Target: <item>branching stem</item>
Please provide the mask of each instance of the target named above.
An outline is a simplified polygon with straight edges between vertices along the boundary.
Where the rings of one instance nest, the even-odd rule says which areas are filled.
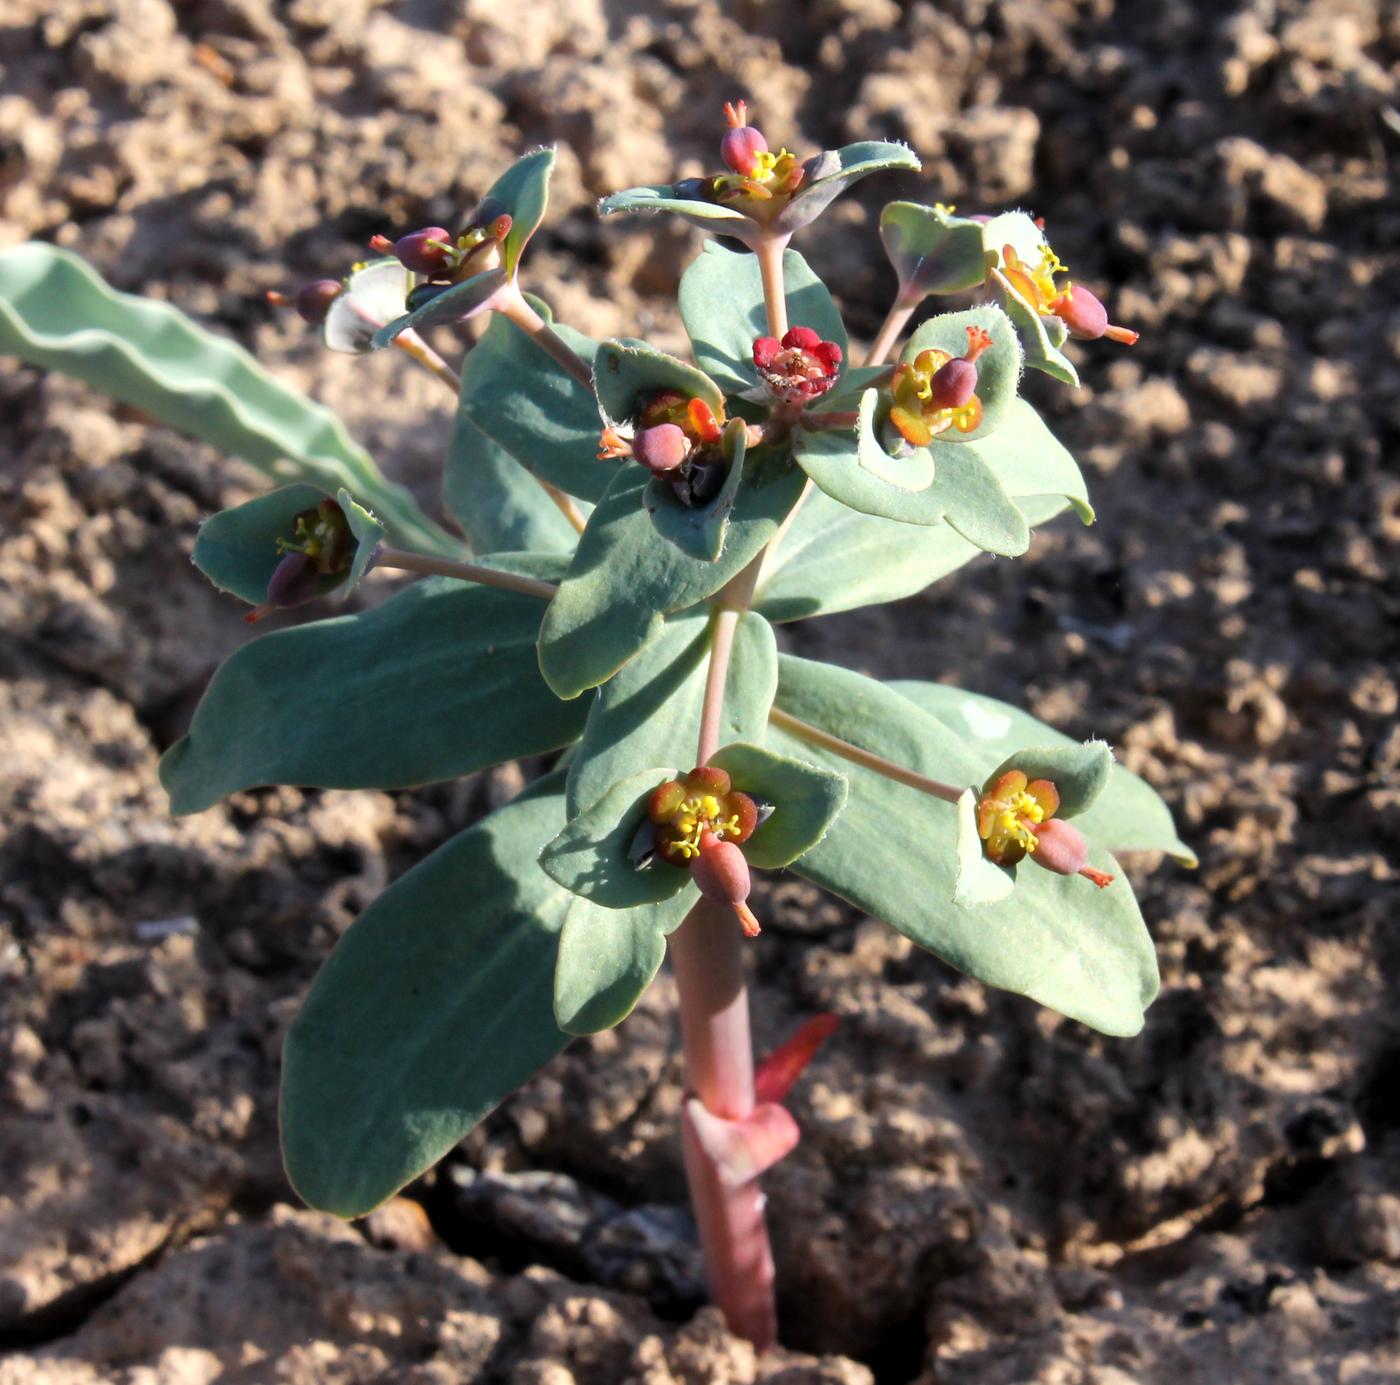
[[[592,371],[589,364],[573,350],[535,310],[513,284],[513,291],[503,294],[497,309],[523,331],[567,373],[592,395],[593,391]]]
[[[479,584],[492,586],[549,601],[558,590],[555,584],[521,575],[490,568],[478,564],[442,558],[399,549],[388,545],[381,545],[376,560],[376,566],[424,574],[445,576]]]
[[[460,387],[459,374],[412,328],[400,334],[394,341],[394,345],[440,380],[456,395]]]
[[[869,349],[864,362],[866,366],[883,364],[918,304],[920,300],[908,301],[901,295],[892,306]]]
[[[888,778],[950,803],[956,803],[962,795],[963,790],[908,769],[796,718],[774,706],[769,713],[770,722],[787,733]]]

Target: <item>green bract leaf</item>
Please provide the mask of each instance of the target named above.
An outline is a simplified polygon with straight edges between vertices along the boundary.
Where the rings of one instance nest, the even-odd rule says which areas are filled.
[[[571,896],[538,871],[534,856],[563,821],[561,777],[554,777],[441,847],[382,894],[350,927],[314,982],[284,1045],[280,1112],[283,1155],[291,1185],[312,1206],[344,1217],[363,1216],[447,1153],[488,1112],[566,1045],[553,1017],[553,978],[557,938]]]
[[[770,726],[769,745],[846,774],[850,789],[847,805],[826,837],[801,858],[794,868],[983,982],[1019,993],[1110,1034],[1135,1034],[1158,985],[1155,956],[1131,890],[1121,877],[1103,891],[1079,877],[1062,877],[1026,861],[1018,868],[1014,892],[1003,901],[964,907],[953,903],[957,869],[955,806],[893,781]],[[974,745],[888,688],[846,670],[781,657],[778,705],[795,717],[914,770],[952,784],[981,784],[993,767]],[[1091,843],[1090,860],[1096,866],[1119,873],[1111,857]]]
[[[719,419],[724,417],[724,395],[715,382],[701,370],[642,342],[607,340],[599,346],[594,363],[595,385],[598,401],[608,419],[616,423],[632,422],[649,394],[673,388],[688,398],[701,398]]]
[[[978,755],[989,760],[1002,760],[1020,745],[1045,745],[1069,748],[1079,745],[1072,738],[1014,706],[986,696],[945,685],[914,681],[897,681],[889,686],[947,725],[955,735],[978,748]],[[1197,864],[1196,855],[1179,837],[1169,809],[1154,789],[1137,775],[1115,764],[1107,785],[1091,806],[1082,811],[1077,825],[1088,836],[1113,851],[1155,850],[1165,852],[1190,867]]]
[[[588,705],[559,703],[538,676],[534,645],[542,608],[538,599],[506,591],[439,577],[418,582],[374,610],[283,630],[250,642],[219,668],[195,711],[189,733],[161,758],[161,777],[176,815],[201,811],[235,790],[276,783],[338,788],[409,787],[454,777],[502,760],[554,750],[580,735]],[[560,561],[539,555],[486,557],[484,563],[548,579],[558,576]]]
[[[622,466],[590,519],[566,576],[547,611],[540,635],[540,664],[548,683],[560,697],[571,698],[604,682],[661,632],[664,615],[690,607],[710,596],[746,566],[771,539],[803,489],[802,473],[770,456],[753,459],[733,509],[723,552],[713,564],[694,560],[670,544],[659,542],[641,499],[649,477],[643,466]]]
[[[690,557],[707,562],[716,560],[723,549],[730,516],[742,482],[746,450],[746,425],[742,419],[732,419],[725,427],[721,446],[728,468],[722,487],[708,502],[687,506],[678,499],[669,479],[654,475],[643,493],[643,502],[659,534]]]
[[[861,403],[862,433],[831,429],[815,432],[798,431],[793,454],[804,471],[826,494],[855,510],[912,525],[937,525],[944,521],[979,548],[1012,557],[1024,552],[1030,543],[1026,518],[980,455],[966,444],[934,441],[929,448],[933,480],[918,492],[896,485],[876,474],[876,453],[883,454],[871,431],[871,415],[876,403],[875,391],[867,391]],[[912,483],[921,473],[917,452],[901,465],[900,459],[885,457],[886,469]],[[861,465],[862,445],[868,465]]]
[[[753,340],[768,334],[761,275],[755,255],[735,252],[709,240],[684,273],[679,290],[679,307],[697,362],[726,393],[767,396],[753,363]],[[798,253],[788,249],[783,256],[785,292],[790,323],[814,329],[824,341],[834,341],[846,354],[848,343],[844,325],[829,292]]]
[[[475,551],[525,551],[571,554],[579,535],[533,475],[475,426],[465,412],[459,409],[442,479],[444,507],[463,527]],[[587,514],[587,502],[579,502],[580,509]]]
[[[843,191],[857,181],[873,173],[893,169],[920,170],[921,162],[911,149],[899,143],[884,141],[864,141],[821,153],[805,162],[805,181],[774,223],[776,230],[793,232],[809,224]]]
[[[524,248],[542,222],[547,207],[549,183],[557,156],[551,146],[530,152],[518,159],[496,180],[483,199],[483,203],[497,204],[513,218],[502,248],[503,269],[513,279]]]
[[[1026,365],[1033,367],[1072,387],[1078,387],[1080,382],[1074,364],[1058,349],[1068,335],[1059,319],[1040,316],[1032,305],[1025,300],[998,270],[991,270],[988,277],[996,301],[1013,323],[1023,344]]]
[[[605,216],[622,213],[648,213],[667,212],[679,215],[704,229],[726,230],[706,223],[731,222],[747,223],[748,217],[729,207],[695,198],[678,195],[676,186],[671,185],[637,186],[614,193],[602,199],[598,206],[599,216]]]
[[[773,805],[773,811],[741,848],[753,867],[776,869],[790,865],[825,836],[845,803],[848,788],[843,774],[819,767],[806,760],[780,755],[753,744],[726,744],[711,758],[710,764],[730,774],[734,788]]]
[[[876,389],[868,389],[860,398],[856,431],[857,460],[860,467],[881,481],[902,491],[917,492],[927,489],[934,479],[934,459],[930,450],[922,447],[908,448],[898,457],[887,452],[876,436],[876,413],[881,397]]]
[[[200,526],[192,558],[196,566],[215,586],[256,607],[265,600],[269,580],[282,557],[277,540],[292,538],[296,517],[307,510],[313,510],[328,496],[313,484],[290,485],[213,515]],[[344,573],[326,576],[320,590],[327,592],[344,582]]]
[[[978,793],[969,787],[956,803],[956,851],[957,861],[953,898],[955,904],[967,906],[997,902],[1007,897],[1015,887],[1015,877],[1011,871],[992,862],[985,856],[977,822]]]
[[[1023,210],[1014,210],[998,214],[981,224],[985,257],[988,264],[999,265],[1003,263],[1004,247],[1010,245],[1020,260],[1033,268],[1039,264],[1046,241],[1044,232],[1030,213]]]
[[[924,322],[913,333],[901,354],[901,361],[912,361],[921,352],[930,348],[941,350],[954,358],[963,355],[969,347],[968,327],[980,328],[990,333],[992,345],[977,358],[977,394],[983,409],[980,425],[966,434],[951,428],[935,440],[939,446],[964,445],[995,433],[1016,399],[1023,358],[1021,342],[1006,314],[992,304],[960,312],[939,315]]]
[[[1111,749],[1104,741],[1090,741],[1080,744],[1042,747],[1034,746],[1016,749],[988,776],[990,780],[1013,768],[1022,771],[1029,780],[1044,778],[1053,782],[1059,794],[1059,805],[1056,816],[1067,819],[1081,814],[1091,807],[1106,786],[1114,767]]]
[[[395,257],[364,263],[344,280],[344,289],[331,305],[322,328],[322,341],[331,350],[351,354],[364,354],[373,350],[373,336],[376,331],[404,313],[406,298],[415,278]]]
[[[880,219],[880,236],[905,294],[948,294],[970,289],[982,283],[985,276],[982,223],[954,216],[946,209],[897,200],[885,206]]]
[[[496,306],[507,294],[516,292],[503,266],[484,271],[444,289],[412,311],[401,315],[373,333],[371,340],[372,349],[380,349],[391,345],[400,335],[411,329],[419,332],[435,326],[464,321]]]
[[[572,495],[594,502],[603,494],[616,469],[596,459],[601,423],[596,398],[529,338],[526,333],[503,315],[495,315],[477,344],[468,355],[463,368],[460,406],[471,422],[531,472]],[[554,323],[554,329],[584,360],[592,360],[598,344],[569,328]],[[553,316],[546,303],[527,295],[527,300],[548,324]]]
[[[711,615],[699,610],[668,616],[658,636],[599,689],[569,773],[567,794],[570,817],[598,798],[634,766],[659,762],[670,756],[693,755],[707,674]],[[719,741],[762,740],[777,683],[777,651],[772,629],[761,616],[749,611],[741,617],[735,634],[721,716]]]
[[[363,578],[376,556],[385,531],[378,518],[357,501],[342,487],[337,494],[337,502],[345,516],[356,543],[350,570],[341,583],[337,594],[342,600],[347,598]]]
[[[170,305],[115,292],[81,258],[47,244],[31,243],[0,253],[0,353],[14,354],[24,362],[72,375],[170,425],[245,460],[275,480],[311,482],[327,495],[344,485],[384,517],[395,542],[439,554],[460,555],[461,546],[421,512],[406,490],[388,481],[332,413],[276,380],[239,346],[207,333]]]
[[[595,1033],[613,1027],[628,1016],[658,971],[666,952],[665,937],[681,923],[695,899],[689,892],[662,903],[623,910],[603,908],[582,897],[572,900],[560,938],[554,980],[554,1011],[557,1024],[567,1033],[578,1035]]]
[[[1009,409],[996,433],[968,445],[996,476],[1005,490],[1026,508],[1026,502],[1054,503],[1053,513],[1061,512],[1067,500],[1085,524],[1093,523],[1095,515],[1082,474],[1073,456],[1066,450],[1027,401],[1018,398]]]
[[[679,772],[673,768],[653,768],[630,773],[572,819],[540,853],[539,864],[550,877],[569,890],[605,908],[626,909],[670,899],[692,884],[689,872],[659,859],[647,868],[639,870],[630,852],[638,833],[648,820],[650,794],[663,783],[676,778]]]

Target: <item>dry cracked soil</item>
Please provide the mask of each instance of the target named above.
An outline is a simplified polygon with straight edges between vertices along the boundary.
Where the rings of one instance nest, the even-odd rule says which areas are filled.
[[[1047,525],[1024,561],[979,560],[916,599],[786,630],[786,646],[878,674],[950,681],[1018,702],[1073,734],[1102,734],[1169,799],[1202,867],[1129,862],[1160,952],[1164,987],[1140,1038],[1110,1041],[975,983],[792,878],[765,883],[752,965],[761,1044],[819,1008],[843,1021],[794,1099],[806,1140],[768,1179],[788,1351],[759,1359],[702,1307],[674,1140],[679,1088],[672,986],[665,975],[621,1029],[575,1045],[490,1117],[435,1174],[361,1225],[298,1209],[277,1162],[274,1110],[280,1040],[315,967],[360,908],[419,855],[519,789],[533,764],[407,794],[262,790],[174,821],[154,773],[216,663],[246,637],[238,612],[188,567],[195,524],[262,485],[254,474],[74,384],[8,363],[0,377],[0,1373],[2,1385],[428,1382],[1033,1385],[1367,1385],[1400,1377],[1400,941],[1394,913],[1400,830],[1397,619],[1400,614],[1400,198],[1400,11],[1381,0],[811,0],[804,4],[679,0],[0,0],[0,245],[38,236],[81,251],[119,286],[174,301],[343,413],[356,435],[430,503],[450,419],[433,381],[396,360],[327,357],[262,294],[353,262],[371,232],[453,220],[516,151],[559,141],[553,213],[531,255],[536,287],[567,323],[678,341],[668,297],[698,237],[677,225],[597,222],[593,199],[617,187],[698,172],[712,162],[721,102],[746,94],[772,136],[801,151],[874,136],[909,140],[926,175],[867,182],[807,233],[803,249],[839,292],[855,337],[873,335],[893,286],[873,231],[881,200],[896,194],[1047,215],[1061,255],[1144,335],[1135,349],[1075,348],[1085,387],[1034,391],[1089,474],[1100,522]]]

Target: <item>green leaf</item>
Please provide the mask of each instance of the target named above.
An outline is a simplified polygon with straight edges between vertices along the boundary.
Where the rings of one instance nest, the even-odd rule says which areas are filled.
[[[500,304],[507,295],[515,291],[503,266],[483,271],[444,289],[411,311],[402,314],[374,332],[370,339],[373,350],[390,346],[403,333],[410,330],[421,332],[435,326],[465,321]]]
[[[858,466],[881,481],[900,490],[915,492],[926,490],[934,480],[935,466],[932,451],[923,447],[910,448],[899,457],[886,452],[875,433],[876,410],[881,398],[877,390],[868,388],[860,399],[855,436]]]
[[[970,787],[960,797],[956,805],[956,850],[957,862],[953,898],[955,904],[969,906],[997,902],[1009,896],[1015,887],[1015,876],[1011,871],[987,859],[977,824],[978,792]]]
[[[349,572],[340,584],[337,594],[340,599],[345,600],[362,580],[376,557],[385,532],[383,524],[367,509],[357,501],[342,487],[337,494],[337,502],[345,516],[356,545]]]
[[[1075,365],[1058,349],[1065,339],[1063,324],[1055,331],[1058,319],[1042,317],[1018,292],[998,269],[989,272],[988,280],[996,302],[1012,322],[1022,342],[1026,365],[1035,368],[1072,387],[1078,387],[1080,382]]]
[[[855,510],[912,525],[937,525],[945,522],[978,548],[1012,557],[1025,552],[1029,544],[1029,529],[1024,516],[982,457],[968,445],[934,440],[928,450],[932,460],[932,481],[921,491],[908,490],[877,475],[872,454],[882,452],[869,427],[876,394],[867,390],[861,409],[862,424],[857,433],[839,429],[797,433],[793,454],[804,471],[826,494]],[[917,451],[902,474],[907,481],[917,480]],[[894,475],[901,464],[896,458],[886,457],[887,470]],[[863,448],[869,465],[860,465]]]
[[[526,551],[570,554],[579,535],[533,475],[477,428],[465,412],[459,409],[442,479],[444,508],[463,526],[475,552]],[[589,508],[585,502],[577,502],[585,515]]]
[[[562,822],[562,785],[557,774],[435,851],[381,895],[350,927],[318,975],[285,1041],[280,1108],[282,1149],[289,1180],[310,1206],[347,1218],[366,1214],[447,1153],[497,1104],[564,1048],[568,1040],[553,1020],[553,978],[557,939],[570,896],[536,868],[535,855]]]
[[[726,394],[768,396],[752,362],[753,340],[768,334],[761,275],[755,255],[735,252],[709,240],[681,278],[678,303],[696,361]],[[837,343],[845,356],[849,345],[842,319],[828,290],[797,251],[787,250],[783,255],[784,281],[790,323],[811,328],[824,340]]]
[[[687,506],[679,500],[670,482],[664,476],[653,476],[643,493],[643,502],[658,533],[688,556],[703,562],[714,562],[723,550],[730,517],[742,482],[747,445],[746,426],[742,419],[731,419],[724,430],[721,446],[728,468],[723,485],[708,502]]]
[[[947,526],[917,527],[860,513],[845,506],[818,490],[809,495],[775,552],[765,559],[755,604],[771,621],[784,622],[878,604],[911,596],[959,568],[983,552]],[[1042,523],[1060,513],[1064,505],[1043,498],[1016,502],[1031,525]]]
[[[395,543],[450,556],[461,554],[461,545],[422,513],[405,489],[385,479],[368,455],[351,440],[334,414],[273,378],[243,349],[200,328],[173,306],[115,292],[78,256],[45,244],[31,242],[0,253],[0,353],[13,354],[27,363],[68,374],[168,424],[246,461],[277,481],[307,481],[330,495],[344,485],[384,518]]]
[[[1067,500],[1085,524],[1093,523],[1095,515],[1081,470],[1075,460],[1025,399],[1016,399],[995,434],[966,445],[994,473],[1008,494],[1020,501],[1054,502],[1054,513],[1059,513]]]
[[[647,768],[627,775],[569,821],[539,855],[540,867],[563,887],[608,909],[627,909],[668,900],[692,885],[689,872],[659,859],[647,868],[639,870],[630,852],[638,832],[648,820],[648,804],[653,790],[679,775],[677,768]]]
[[[1023,210],[1012,210],[992,217],[981,225],[985,255],[988,263],[999,265],[1003,263],[1004,247],[1010,245],[1020,260],[1032,267],[1037,266],[1047,242],[1044,232],[1030,213]]]
[[[957,874],[956,807],[842,759],[770,726],[768,742],[777,751],[803,757],[847,775],[848,803],[826,837],[802,857],[794,868],[982,982],[1024,995],[1108,1034],[1135,1034],[1158,985],[1155,955],[1132,893],[1112,857],[1091,842],[1090,862],[1120,876],[1103,891],[1078,877],[1062,877],[1026,862],[1017,871],[1014,893],[1003,901],[966,907],[952,903]],[[890,689],[846,670],[782,657],[778,705],[793,716],[916,771],[956,785],[981,784],[993,767],[985,753]]]
[[[330,350],[350,354],[365,354],[373,350],[373,336],[377,330],[403,314],[407,295],[414,283],[414,277],[396,258],[390,257],[361,265],[345,278],[343,292],[333,300],[322,327],[322,341]]]
[[[544,147],[526,154],[512,164],[495,182],[482,200],[484,204],[498,203],[513,219],[502,248],[503,268],[509,277],[514,278],[518,264],[525,247],[543,220],[547,208],[549,184],[556,158],[554,147]]]
[[[599,216],[606,216],[624,213],[652,213],[665,212],[679,215],[704,229],[724,230],[706,223],[729,222],[747,223],[748,218],[730,207],[678,194],[674,185],[635,186],[602,198],[598,206]]]
[[[559,1027],[569,1034],[587,1035],[611,1028],[628,1016],[653,979],[666,955],[665,937],[681,923],[695,900],[693,895],[684,892],[663,903],[622,910],[603,908],[580,896],[572,900],[560,938],[554,978],[554,1014]]]
[[[633,422],[647,395],[663,390],[674,389],[689,398],[701,398],[719,419],[724,417],[725,405],[723,392],[703,371],[645,343],[610,339],[599,345],[594,365],[595,386],[599,403],[608,419],[616,423]]]
[[[936,717],[989,761],[1002,761],[1021,745],[1076,747],[1078,742],[1013,705],[976,693],[945,685],[915,681],[897,681],[888,685],[926,712]],[[1109,782],[1095,802],[1081,813],[1077,824],[1086,835],[1113,851],[1162,850],[1187,866],[1195,867],[1198,858],[1179,837],[1169,809],[1154,789],[1137,775],[1115,763]]]
[[[202,811],[230,792],[275,783],[338,788],[409,787],[454,777],[499,761],[558,749],[580,735],[588,705],[559,703],[540,679],[534,649],[542,608],[536,598],[445,578],[421,580],[373,610],[282,630],[250,642],[221,665],[195,711],[189,733],[162,756],[161,777],[176,815]],[[486,564],[548,579],[558,576],[560,561],[540,554],[487,557]]]
[[[711,616],[705,610],[668,615],[658,636],[599,689],[569,772],[567,798],[571,818],[635,766],[693,754],[707,674]],[[777,683],[777,651],[772,629],[761,616],[751,611],[742,616],[735,632],[721,716],[719,741],[762,740]]]
[[[1013,768],[1024,772],[1028,780],[1047,779],[1055,784],[1059,796],[1059,806],[1055,815],[1066,819],[1078,816],[1090,808],[1106,787],[1114,767],[1112,752],[1104,741],[1089,741],[1082,744],[1019,747],[1011,752],[988,777],[988,781]]]
[[[899,143],[884,141],[866,141],[852,144],[833,151],[826,151],[806,161],[807,179],[774,223],[777,230],[791,232],[810,224],[841,193],[855,182],[873,173],[895,169],[919,171],[921,162],[911,149]]]
[[[199,528],[192,561],[215,586],[256,607],[265,601],[268,583],[282,556],[276,540],[292,537],[297,515],[316,507],[327,498],[325,492],[311,484],[295,484],[277,490],[212,515]],[[325,578],[323,590],[329,592],[344,579],[337,575]]]
[[[540,636],[540,664],[547,682],[560,697],[571,698],[604,682],[661,632],[664,615],[690,607],[714,594],[753,559],[771,539],[803,489],[803,476],[797,468],[776,466],[770,456],[750,470],[732,511],[724,551],[714,563],[700,562],[659,541],[641,500],[649,475],[641,465],[622,467],[593,513],[559,591],[546,612]]]
[[[926,294],[946,294],[964,291],[983,283],[985,272],[982,223],[952,215],[946,210],[898,200],[885,206],[880,217],[880,234],[888,256],[898,276],[903,292]]]
[[[969,347],[968,328],[981,328],[991,335],[992,345],[977,357],[977,394],[983,409],[980,425],[966,434],[952,429],[936,438],[935,455],[939,446],[964,446],[995,433],[1016,400],[1023,359],[1021,341],[1005,313],[993,304],[955,313],[942,314],[925,321],[914,331],[901,354],[901,361],[912,361],[925,349],[938,349],[953,357],[962,356]]]
[[[710,764],[730,774],[734,788],[774,805],[772,814],[742,847],[751,865],[765,869],[780,869],[793,863],[825,836],[846,802],[847,790],[845,776],[803,760],[780,755],[750,743],[725,744],[710,760]]]
[[[463,366],[460,406],[471,422],[529,471],[570,494],[592,502],[601,496],[616,469],[597,460],[598,441],[602,425],[595,396],[565,371],[522,330],[503,315],[496,314]],[[554,330],[585,360],[591,361],[598,347],[594,341],[564,326],[554,323]],[[552,313],[542,301],[528,296],[528,301],[547,323],[552,323]]]

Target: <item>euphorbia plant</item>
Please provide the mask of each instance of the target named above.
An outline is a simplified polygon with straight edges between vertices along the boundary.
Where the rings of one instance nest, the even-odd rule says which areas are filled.
[[[880,219],[899,289],[874,345],[855,366],[838,307],[790,241],[848,185],[872,172],[919,167],[904,146],[869,142],[804,158],[771,147],[734,105],[715,176],[614,194],[602,212],[672,212],[714,233],[679,285],[690,361],[629,338],[596,342],[562,326],[522,286],[523,253],[545,214],[553,151],[534,151],[506,171],[456,233],[436,226],[373,240],[381,257],[287,297],[337,351],[399,350],[451,386],[458,407],[442,496],[465,541],[421,513],[321,410],[170,309],[112,293],[77,259],[41,244],[0,255],[0,348],[90,380],[292,482],[207,520],[193,550],[202,572],[264,616],[285,607],[346,596],[374,565],[424,575],[381,605],[261,634],[226,661],[160,771],[176,813],[201,812],[229,793],[264,784],[392,788],[435,782],[518,757],[556,757],[526,793],[434,851],[361,914],[317,977],[285,1046],[281,1120],[288,1177],[307,1202],[347,1217],[366,1213],[428,1167],[573,1036],[614,1026],[629,1013],[669,952],[679,993],[686,1073],[682,1147],[712,1290],[733,1328],[763,1347],[775,1340],[773,1273],[758,1178],[799,1139],[783,1099],[833,1023],[817,1015],[755,1069],[745,987],[745,951],[763,923],[752,872],[791,868],[986,983],[1023,994],[1110,1035],[1134,1034],[1158,984],[1152,945],[1111,850],[1160,849],[1190,861],[1159,798],[1096,741],[1080,745],[1013,707],[942,682],[890,683],[778,653],[773,625],[909,596],[979,553],[1022,554],[1033,527],[1068,507],[1093,520],[1080,470],[1018,391],[1024,364],[1073,383],[1066,335],[1130,340],[1083,286],[1068,284],[1038,222],[1020,211],[983,219],[898,201]],[[486,322],[457,375],[421,334],[474,316]],[[912,313],[931,295],[961,295],[974,305],[929,316],[899,345]]]

